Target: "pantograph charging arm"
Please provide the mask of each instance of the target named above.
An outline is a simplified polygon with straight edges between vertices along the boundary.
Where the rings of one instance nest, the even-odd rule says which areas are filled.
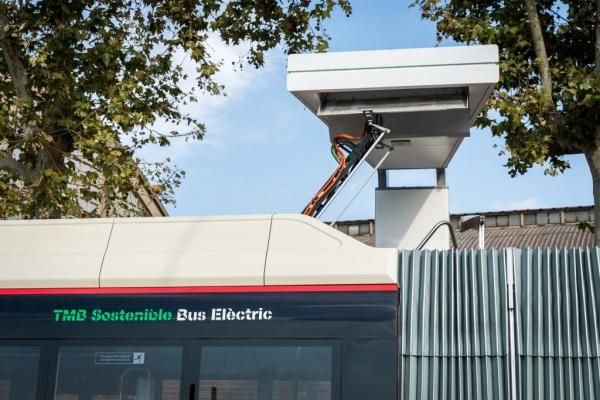
[[[333,200],[349,179],[357,169],[364,161],[373,149],[378,145],[385,134],[389,133],[389,129],[383,127],[374,123],[374,119],[371,111],[365,111],[365,117],[368,119],[363,132],[360,136],[354,136],[343,133],[336,135],[332,142],[332,154],[339,164],[326,182],[313,197],[304,209],[302,214],[317,218],[320,217],[327,207]]]

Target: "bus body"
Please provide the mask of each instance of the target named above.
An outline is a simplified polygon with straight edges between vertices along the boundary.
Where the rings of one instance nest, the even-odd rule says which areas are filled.
[[[0,400],[173,400],[398,399],[398,318],[397,250],[370,248],[309,217],[269,215],[235,218],[74,220],[70,221],[8,221],[0,223]]]

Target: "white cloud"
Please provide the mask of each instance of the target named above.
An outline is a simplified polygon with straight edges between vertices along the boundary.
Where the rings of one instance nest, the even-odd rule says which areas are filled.
[[[529,197],[524,199],[518,200],[499,200],[492,203],[487,206],[485,210],[494,211],[509,211],[514,210],[533,209],[542,208],[542,204],[537,198],[533,197]]]
[[[285,60],[281,51],[277,49],[266,54],[265,59],[265,66],[259,69],[252,66],[246,65],[241,69],[238,65],[243,61],[249,50],[249,45],[244,43],[237,46],[230,46],[225,43],[216,35],[212,33],[207,40],[208,48],[214,60],[222,62],[220,68],[214,77],[215,81],[224,86],[224,95],[215,96],[205,93],[196,92],[197,102],[181,106],[181,110],[207,125],[208,134],[201,142],[195,141],[173,140],[170,147],[150,146],[140,152],[140,156],[149,160],[162,159],[167,156],[175,160],[186,155],[204,150],[208,151],[221,150],[226,147],[224,139],[226,132],[220,119],[224,118],[228,103],[244,98],[249,91],[266,82],[274,72],[282,68]],[[175,63],[181,65],[187,77],[179,86],[186,92],[196,86],[196,65],[184,51],[180,50],[174,56]],[[162,133],[176,130],[185,131],[185,125],[178,126],[160,119],[152,128]]]
[[[257,86],[266,81],[276,68],[280,68],[284,60],[279,50],[272,51],[265,55],[265,66],[259,69],[245,64],[243,68],[239,67],[240,61],[244,61],[250,47],[246,42],[236,46],[229,46],[213,33],[207,40],[207,46],[213,60],[222,62],[220,68],[213,78],[224,87],[225,96],[214,96],[199,93],[198,102],[182,108],[196,117],[214,119],[216,111],[221,110],[228,102],[241,98],[253,87]],[[181,85],[185,91],[195,86],[197,76],[195,63],[181,50],[174,58],[179,60],[188,77]]]

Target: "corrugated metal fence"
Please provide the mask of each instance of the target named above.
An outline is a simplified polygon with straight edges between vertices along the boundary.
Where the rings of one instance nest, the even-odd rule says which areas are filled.
[[[401,303],[401,399],[600,399],[600,249],[519,250],[508,249],[500,251],[402,251],[400,265]]]

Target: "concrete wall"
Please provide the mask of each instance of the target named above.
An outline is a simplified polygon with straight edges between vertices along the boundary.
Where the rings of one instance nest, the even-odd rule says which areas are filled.
[[[415,188],[395,188],[376,190],[375,221],[376,247],[395,247],[401,249],[415,249],[435,224],[440,221],[449,219],[448,200],[448,188],[417,187]],[[441,227],[425,246],[426,249],[448,249],[450,236],[447,227]]]

